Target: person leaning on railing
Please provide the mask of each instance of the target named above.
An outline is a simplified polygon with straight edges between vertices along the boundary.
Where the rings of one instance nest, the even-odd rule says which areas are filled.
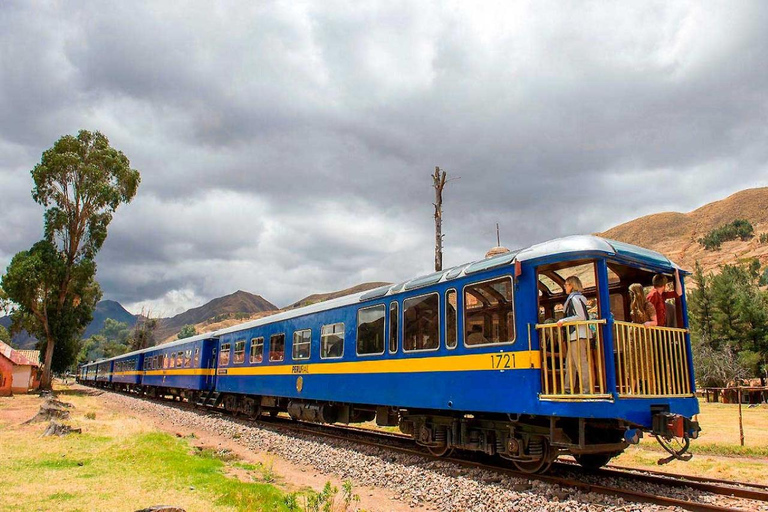
[[[573,393],[570,382],[574,380],[571,371],[575,371],[576,377],[575,382],[579,382],[581,393],[590,393],[589,376],[590,371],[587,351],[589,347],[589,339],[591,332],[585,323],[584,325],[568,326],[568,345],[566,358],[565,381],[565,393]],[[569,294],[563,306],[565,317],[557,322],[558,327],[562,327],[563,323],[578,321],[589,321],[587,300],[582,293],[583,286],[578,276],[570,276],[565,281],[565,291]]]
[[[630,313],[631,321],[636,324],[640,324],[646,327],[657,327],[658,317],[655,306],[646,298],[643,286],[637,282],[629,286],[630,300]],[[653,359],[652,348],[644,333],[633,330],[629,332],[629,342],[627,350],[634,353],[624,354],[632,361],[641,354],[646,365],[649,365]],[[633,393],[638,393],[638,388],[637,369],[635,369],[629,378],[629,384]],[[650,372],[648,372],[647,379],[647,386],[654,386],[654,380]]]
[[[676,299],[682,295],[682,287],[678,270],[676,268],[675,273],[675,287],[674,291],[670,291],[666,290],[668,280],[666,276],[662,274],[655,274],[652,280],[653,290],[647,294],[647,300],[654,306],[656,313],[657,325],[663,327],[667,326],[666,310],[665,299]]]

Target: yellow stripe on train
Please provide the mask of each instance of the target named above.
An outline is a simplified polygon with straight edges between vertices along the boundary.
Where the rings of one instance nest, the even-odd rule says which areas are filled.
[[[448,356],[342,362],[243,366],[232,366],[216,370],[203,368],[197,369],[189,368],[118,372],[112,375],[127,376],[143,375],[150,376],[201,376],[214,374],[232,376],[311,374],[323,375],[342,374],[404,373],[478,371],[499,371],[523,369],[541,369],[540,351],[517,351],[515,352],[506,352]]]

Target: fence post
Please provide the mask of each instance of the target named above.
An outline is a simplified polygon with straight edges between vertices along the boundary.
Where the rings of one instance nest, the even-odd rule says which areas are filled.
[[[743,423],[742,406],[742,388],[740,385],[738,388],[738,392],[737,397],[738,395],[739,417],[739,422],[740,442],[740,446],[744,446],[745,442],[744,437]]]

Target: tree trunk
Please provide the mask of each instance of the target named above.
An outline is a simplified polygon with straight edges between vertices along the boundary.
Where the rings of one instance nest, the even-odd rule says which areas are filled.
[[[43,372],[40,385],[40,390],[52,390],[52,373],[51,368],[54,349],[55,341],[53,337],[48,333],[44,362]]]

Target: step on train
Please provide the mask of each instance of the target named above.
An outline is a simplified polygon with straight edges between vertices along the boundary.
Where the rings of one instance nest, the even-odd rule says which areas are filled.
[[[381,426],[396,426],[434,454],[442,457],[456,450],[477,451],[507,459],[522,472],[545,472],[557,457],[568,454],[586,468],[599,468],[646,434],[654,436],[670,453],[669,460],[690,458],[687,449],[700,430],[694,417],[698,412],[684,286],[686,273],[658,252],[594,236],[569,236],[498,255],[406,281],[280,313],[234,326],[81,366],[77,378],[83,384],[155,397],[170,397],[253,417],[286,413],[293,419],[323,423],[353,423],[374,421]],[[680,278],[677,293],[667,304],[667,326],[648,327],[630,322],[629,286],[636,282],[648,288],[655,274]],[[572,275],[580,278],[588,307],[588,319],[558,324],[567,297],[565,280]],[[585,334],[577,350],[572,333],[577,330]]]

